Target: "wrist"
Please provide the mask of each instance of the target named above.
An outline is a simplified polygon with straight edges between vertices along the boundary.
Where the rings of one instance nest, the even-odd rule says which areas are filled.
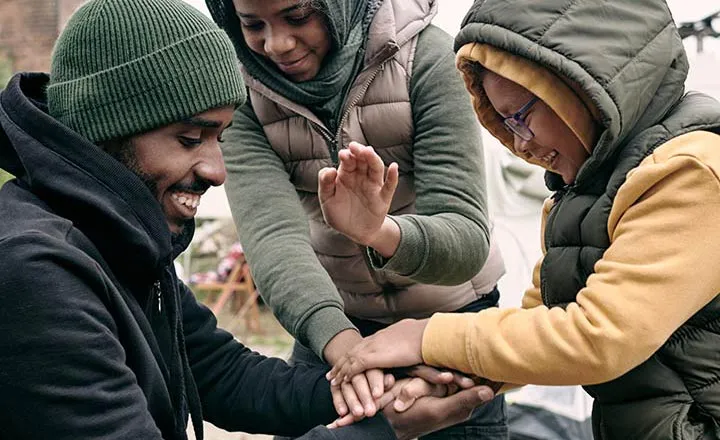
[[[362,337],[359,332],[354,329],[346,329],[335,335],[326,345],[323,351],[323,356],[328,364],[333,365],[339,360],[352,348],[357,344],[362,341]]]
[[[365,245],[375,250],[379,254],[385,258],[390,258],[394,255],[398,248],[400,243],[401,233],[399,226],[391,217],[385,216],[384,220],[377,234],[367,243]]]

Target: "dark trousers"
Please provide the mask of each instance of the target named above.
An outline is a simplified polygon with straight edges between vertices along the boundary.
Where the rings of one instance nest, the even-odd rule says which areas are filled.
[[[508,440],[507,413],[503,395],[497,397],[492,401],[476,409],[468,420],[464,422],[427,435],[421,438],[425,440],[459,440],[474,439],[497,440]],[[496,287],[492,292],[458,310],[457,313],[473,313],[491,307],[497,306],[499,298],[499,293]],[[316,365],[324,362],[310,350],[296,341],[289,362],[292,364],[301,363]],[[356,326],[364,338],[386,327],[388,325],[372,321],[362,320],[350,317],[351,320]],[[279,440],[283,438],[275,437]]]

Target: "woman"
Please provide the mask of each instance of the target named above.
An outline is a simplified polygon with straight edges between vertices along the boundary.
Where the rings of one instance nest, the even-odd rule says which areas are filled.
[[[249,102],[237,111],[231,128],[227,131],[224,151],[228,172],[227,190],[237,228],[259,289],[281,323],[298,339],[292,355],[293,362],[335,362],[365,336],[401,318],[426,317],[437,311],[476,311],[496,305],[499,296],[495,285],[505,269],[491,239],[486,207],[479,130],[461,80],[455,69],[450,36],[429,24],[437,9],[434,0],[357,0],[313,1],[287,0],[207,0],[212,15],[234,40],[249,89]],[[326,225],[318,199],[318,171],[324,167],[337,166],[351,140],[373,145],[385,164],[398,163],[398,187],[390,208],[390,216],[362,242],[354,242]],[[473,437],[481,433],[505,439],[504,401],[497,399],[480,410],[467,425],[451,429],[440,436]],[[375,370],[354,383],[356,389],[377,391],[382,385],[382,372]],[[358,396],[359,402],[348,402],[353,410],[368,408],[372,414],[373,402]],[[390,247],[383,237],[395,237]]]
[[[716,267],[720,254],[720,103],[704,95],[683,93],[689,63],[666,3],[657,0],[585,2],[562,0],[536,2],[489,0],[475,2],[456,41],[458,61],[480,122],[518,156],[547,168],[547,183],[556,194],[545,203],[543,229],[544,257],[535,269],[533,283],[523,300],[523,309],[489,310],[467,315],[437,314],[429,320],[405,320],[362,342],[328,376],[341,381],[367,368],[403,366],[423,362],[510,384],[583,385],[594,398],[593,427],[597,439],[720,439],[720,297],[720,272]]]

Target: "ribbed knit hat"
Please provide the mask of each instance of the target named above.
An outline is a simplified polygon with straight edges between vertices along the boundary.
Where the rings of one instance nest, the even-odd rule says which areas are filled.
[[[95,143],[141,133],[185,119],[213,108],[243,103],[247,96],[233,45],[225,33],[199,11],[181,0],[91,0],[80,8],[71,18],[56,44],[53,52],[47,96],[50,115]]]

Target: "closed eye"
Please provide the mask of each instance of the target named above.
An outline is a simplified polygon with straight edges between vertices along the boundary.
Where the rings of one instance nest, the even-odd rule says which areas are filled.
[[[292,16],[288,16],[286,17],[286,21],[290,24],[294,26],[299,26],[307,23],[314,14],[315,12],[314,11],[310,11],[301,15]]]
[[[179,136],[179,140],[182,145],[186,147],[190,147],[190,148],[198,146],[202,144],[202,140],[203,139],[184,136]]]
[[[259,21],[255,22],[245,22],[241,20],[241,27],[249,31],[258,31],[262,29],[264,25],[263,22]]]

